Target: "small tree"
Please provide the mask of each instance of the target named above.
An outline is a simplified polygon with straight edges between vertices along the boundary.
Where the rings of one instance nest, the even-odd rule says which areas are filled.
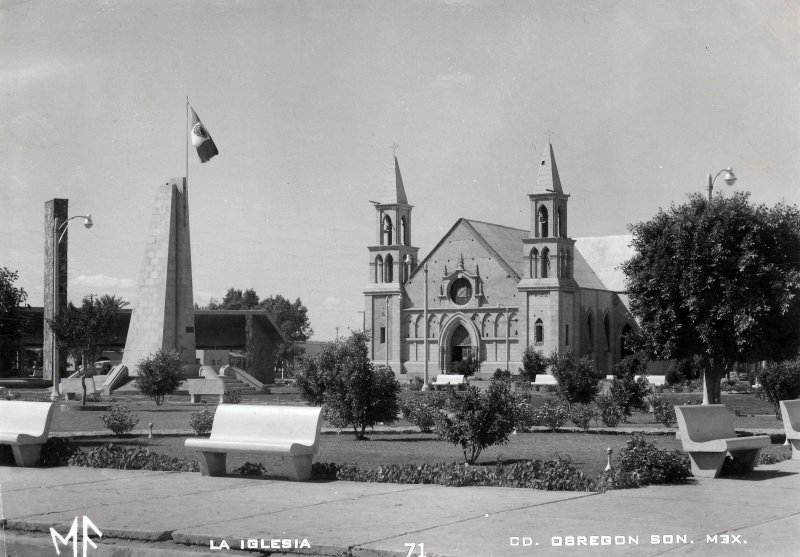
[[[20,307],[28,297],[25,289],[14,286],[19,274],[4,267],[0,267],[0,373],[6,368],[5,360],[15,359],[17,341],[23,333],[28,320]],[[20,366],[24,365],[23,361]]]
[[[800,397],[800,358],[782,362],[768,362],[766,366],[756,374],[756,381],[760,385],[755,392],[759,398],[769,401],[773,406],[776,418],[781,419],[781,415],[779,401],[784,400],[791,400]]]
[[[617,365],[615,377],[611,382],[610,393],[613,400],[623,411],[625,416],[631,416],[631,409],[644,410],[646,403],[646,398],[651,389],[648,379],[644,373],[646,369],[640,359],[635,356],[627,356]],[[639,375],[638,380],[635,375]]]
[[[599,389],[600,378],[594,369],[592,361],[587,355],[579,359],[570,349],[562,349],[551,354],[549,361],[553,375],[558,384],[558,394],[560,398],[570,405],[577,403],[587,404],[593,400]]]
[[[517,410],[515,398],[511,392],[509,382],[492,380],[488,390],[482,395],[477,387],[472,386],[461,392],[449,389],[445,403],[445,411],[438,414],[435,431],[439,438],[461,447],[467,464],[473,464],[485,448],[495,445],[507,443],[509,436],[515,429],[517,420]]]
[[[528,346],[523,354],[522,361],[523,366],[520,370],[520,374],[526,381],[534,382],[538,374],[545,374],[547,370],[548,360],[541,351],[535,350],[533,346]]]
[[[138,376],[136,380],[136,386],[142,393],[154,399],[158,407],[162,404],[166,395],[174,392],[183,383],[182,362],[181,356],[175,349],[161,349],[138,362]]]
[[[85,369],[94,363],[99,353],[100,344],[106,336],[109,327],[116,318],[119,311],[119,306],[102,302],[103,298],[95,300],[91,295],[83,298],[81,306],[77,307],[70,303],[67,307],[65,312],[55,315],[52,319],[47,320],[59,345],[67,351],[76,363],[80,361],[84,372],[81,376],[83,390],[82,405],[86,405]]]
[[[389,423],[396,421],[400,409],[399,404],[400,385],[390,369],[375,369],[369,358],[368,344],[369,336],[365,332],[353,331],[348,339],[329,344],[315,357],[304,360],[302,370],[296,374],[296,382],[302,398],[311,404],[324,407],[327,419],[336,427],[352,427],[357,440],[366,439],[365,430],[380,422]]]
[[[470,354],[468,357],[452,364],[452,372],[455,374],[460,374],[465,377],[470,377],[480,372],[481,364],[480,360],[476,357]]]

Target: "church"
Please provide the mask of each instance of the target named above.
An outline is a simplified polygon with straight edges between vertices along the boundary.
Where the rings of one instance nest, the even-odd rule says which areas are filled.
[[[621,264],[632,256],[631,235],[573,238],[569,235],[568,200],[560,179],[552,145],[548,140],[538,171],[536,183],[529,194],[530,226],[527,230],[462,218],[457,221],[422,260],[418,258],[419,248],[413,245],[412,207],[408,200],[396,155],[394,159],[394,176],[377,202],[373,201],[375,212],[375,243],[369,247],[369,278],[364,292],[367,329],[371,329],[371,357],[375,365],[388,365],[399,376],[423,376],[427,360],[429,380],[442,373],[451,373],[455,363],[471,356],[480,359],[482,374],[492,374],[497,368],[518,372],[525,349],[530,346],[546,355],[564,347],[592,358],[596,370],[611,374],[615,365],[629,353],[624,338],[638,328],[630,312]]]

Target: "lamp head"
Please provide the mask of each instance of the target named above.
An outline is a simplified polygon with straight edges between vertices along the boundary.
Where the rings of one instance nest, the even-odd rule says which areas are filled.
[[[723,180],[728,186],[732,186],[736,181],[737,179],[735,175],[733,174],[732,167],[731,169],[730,167],[725,170],[725,174],[723,176]]]
[[[410,254],[406,254],[404,261],[405,263],[410,265],[413,261],[413,260]]]
[[[84,224],[85,228],[89,229],[93,226],[93,222],[91,216],[91,214],[88,214],[84,219]]]

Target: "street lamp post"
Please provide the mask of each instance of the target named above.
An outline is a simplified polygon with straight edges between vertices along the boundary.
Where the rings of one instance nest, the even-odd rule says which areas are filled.
[[[707,181],[707,187],[709,203],[711,201],[714,183],[715,183],[717,178],[724,173],[723,181],[729,186],[731,186],[735,183],[737,179],[733,172],[731,167],[729,167],[719,171],[712,179],[711,173],[708,174]]]
[[[60,267],[59,254],[59,246],[66,233],[68,223],[73,220],[79,218],[83,218],[85,228],[89,229],[94,225],[90,214],[71,217],[67,219],[59,225],[58,218],[54,216],[53,235],[53,262],[54,266],[53,273],[53,318],[56,317],[59,304],[59,271]],[[57,339],[53,336],[53,348],[52,352],[53,360],[53,388],[51,396],[51,400],[55,401],[59,399],[61,395],[60,388],[60,357]]]
[[[424,278],[424,308],[423,312],[424,328],[424,382],[422,390],[428,390],[429,372],[429,340],[428,317],[428,268],[427,263],[423,266]]]

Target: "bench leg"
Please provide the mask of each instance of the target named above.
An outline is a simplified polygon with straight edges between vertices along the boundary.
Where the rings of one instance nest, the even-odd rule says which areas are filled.
[[[207,476],[224,476],[226,473],[226,457],[227,453],[211,452],[201,451],[200,467],[202,475]]]
[[[224,394],[220,394],[219,397],[219,404],[223,404],[225,402],[224,398]]]
[[[311,479],[312,463],[313,455],[300,455],[302,456],[289,457],[285,457],[288,461],[288,478],[294,481],[305,481]]]
[[[800,460],[800,439],[789,439],[792,448],[791,457],[792,460]]]
[[[726,456],[726,452],[717,452],[713,453],[703,452],[690,452],[689,455],[691,463],[691,468],[692,472],[695,477],[705,477],[714,478],[718,477]]]
[[[753,471],[757,462],[761,449],[750,449],[752,450],[731,451],[730,454],[739,470],[744,473],[749,473]]]
[[[190,402],[193,403],[199,403],[200,395],[198,394],[190,394]]]
[[[29,467],[38,466],[40,462],[41,450],[43,445],[39,444],[33,445],[12,445],[12,450],[17,467]]]

